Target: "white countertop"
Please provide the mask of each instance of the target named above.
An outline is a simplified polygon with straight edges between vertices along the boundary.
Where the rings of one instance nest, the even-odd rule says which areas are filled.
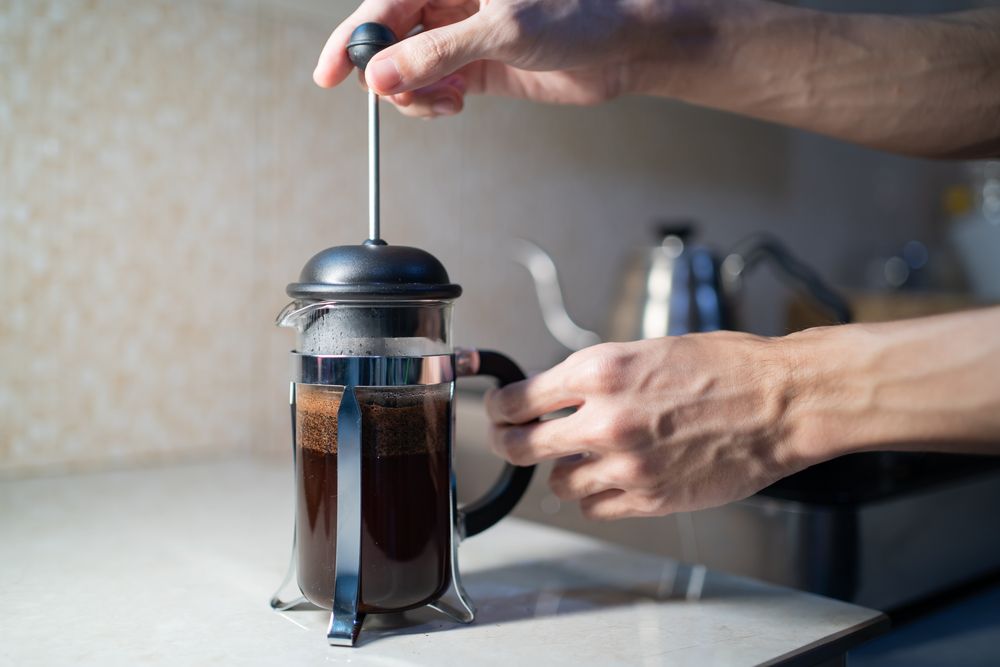
[[[198,665],[235,663],[249,665],[339,662],[363,665],[613,665],[747,665],[787,659],[807,662],[841,653],[879,630],[886,620],[876,611],[633,552],[595,540],[510,518],[460,546],[460,559],[466,587],[479,609],[476,623],[461,627],[425,609],[401,618],[369,617],[356,649],[326,646],[327,613],[313,611],[272,612],[267,602],[284,575],[290,553],[292,522],[291,465],[273,461],[241,461],[17,481],[0,482],[0,664]]]

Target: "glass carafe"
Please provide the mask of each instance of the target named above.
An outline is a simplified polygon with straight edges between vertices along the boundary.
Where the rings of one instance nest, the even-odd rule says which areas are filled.
[[[503,384],[525,377],[511,360],[496,352],[453,349],[450,334],[451,308],[459,286],[441,284],[434,288],[387,289],[384,284],[354,280],[370,287],[344,295],[331,286],[325,290],[300,289],[315,284],[302,282],[289,286],[289,293],[298,297],[279,314],[277,324],[297,330],[290,392],[296,492],[294,557],[286,582],[271,603],[281,610],[306,602],[332,611],[328,638],[331,644],[353,645],[366,614],[403,611],[428,604],[460,621],[471,622],[475,611],[462,587],[456,560],[459,539],[483,531],[509,512],[526,489],[532,469],[509,466],[483,500],[460,509],[456,505],[452,464],[455,379],[462,375],[493,375]]]

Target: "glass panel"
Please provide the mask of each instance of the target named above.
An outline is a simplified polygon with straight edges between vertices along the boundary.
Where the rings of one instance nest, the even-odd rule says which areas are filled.
[[[298,332],[297,351],[306,354],[349,355],[354,356],[420,356],[450,353],[450,316],[452,301],[437,300],[412,302],[294,302],[283,311],[278,320],[280,326],[294,327]]]
[[[449,499],[450,470],[451,382],[437,385],[369,388],[358,387],[355,391],[362,414],[362,476],[361,611],[371,612],[401,610],[421,605],[437,598],[448,585],[451,533]],[[298,490],[299,582],[305,597],[324,608],[331,608],[336,541],[337,486],[336,447],[337,414],[344,387],[298,384],[297,388]]]

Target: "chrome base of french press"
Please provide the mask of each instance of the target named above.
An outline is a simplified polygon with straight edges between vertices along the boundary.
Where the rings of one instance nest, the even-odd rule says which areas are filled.
[[[296,383],[344,386],[338,414],[338,457],[337,476],[339,493],[333,606],[327,633],[328,643],[333,646],[355,646],[366,615],[359,610],[360,579],[361,485],[361,416],[354,389],[358,386],[388,386],[434,384],[453,381],[455,377],[455,358],[451,355],[410,358],[392,357],[340,357],[293,354],[295,380],[290,383],[289,399],[292,427],[293,471],[297,470],[296,431]],[[472,623],[476,612],[462,584],[458,568],[457,550],[461,537],[455,478],[452,472],[449,487],[449,504],[452,529],[450,556],[451,579],[445,592],[427,606],[460,623]],[[292,555],[287,573],[280,587],[271,598],[270,605],[275,611],[288,611],[299,608],[317,608],[302,595],[298,582],[297,519],[293,531]],[[449,441],[449,459],[454,454]],[[454,430],[454,414],[452,414],[452,434]]]
[[[437,600],[427,605],[429,608],[433,609],[459,623],[468,624],[474,623],[476,610],[464,589],[457,573],[453,573],[453,579],[448,588]]]
[[[462,583],[458,566],[458,546],[461,540],[460,525],[457,514],[457,497],[455,476],[452,474],[449,487],[452,531],[450,555],[450,566],[451,580],[445,592],[436,600],[427,606],[445,615],[459,623],[468,624],[474,621],[476,610]]]
[[[457,623],[469,624],[475,621],[476,609],[462,583],[460,574],[457,568],[457,555],[459,539],[457,533],[453,537],[451,552],[451,577],[447,588],[441,596],[425,606],[438,612]],[[270,606],[273,610],[282,612],[320,609],[303,595],[297,582],[297,561],[298,555],[294,530],[292,554],[286,574],[281,584],[270,600]],[[341,613],[342,623],[333,623],[338,614],[331,612],[331,623],[328,629],[327,637],[330,645],[351,646],[355,644],[364,620],[364,614],[357,614],[344,618]]]
[[[274,611],[288,611],[303,608],[316,608],[302,593],[297,582],[297,530],[293,528],[293,541],[291,559],[285,576],[280,586],[271,597],[270,606]]]
[[[293,535],[290,562],[285,576],[279,587],[272,596],[270,603],[271,608],[276,611],[286,611],[304,607],[315,607],[302,593],[297,580],[298,547],[297,528],[297,518],[293,523]],[[294,487],[297,468],[296,399],[295,389],[296,385],[294,381],[290,383],[289,396],[292,436],[292,457],[293,485]]]
[[[476,608],[463,586],[457,564],[457,555],[459,539],[456,531],[452,539],[451,558],[451,577],[447,588],[441,596],[426,606],[459,623],[469,624],[475,621]],[[270,606],[273,610],[281,612],[320,609],[303,595],[297,582],[297,547],[294,529],[292,554],[286,574],[281,584],[270,599]],[[328,629],[327,637],[330,645],[351,646],[355,644],[364,620],[364,614],[340,615],[342,622],[336,624],[337,612],[331,612],[331,623]]]

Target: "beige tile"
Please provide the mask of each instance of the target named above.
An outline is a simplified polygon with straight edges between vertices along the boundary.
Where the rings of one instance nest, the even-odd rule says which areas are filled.
[[[366,235],[366,97],[356,84],[321,91],[310,80],[316,57],[331,29],[356,3],[319,0],[15,0],[0,7],[0,306],[0,474],[191,457],[249,447],[279,451],[288,446],[287,374],[292,335],[272,325],[285,300],[284,289],[311,255],[329,245],[360,242]],[[755,229],[768,228],[784,237],[801,256],[835,278],[853,276],[868,249],[889,247],[927,230],[940,169],[673,103],[632,98],[590,109],[545,107],[507,100],[473,99],[459,117],[428,122],[405,118],[386,107],[383,116],[383,228],[388,241],[422,246],[436,254],[466,291],[456,307],[455,340],[507,351],[529,368],[544,368],[566,353],[545,333],[527,274],[509,261],[506,244],[514,235],[534,239],[551,252],[561,270],[570,311],[584,326],[600,328],[611,301],[617,269],[630,247],[648,242],[651,219],[665,215],[697,215],[707,241],[725,247]],[[755,277],[748,299],[752,322],[773,329],[780,302],[773,279]]]
[[[244,393],[251,380],[249,328],[252,272],[254,131],[253,60],[223,57],[256,42],[254,12],[234,11],[212,4],[107,2],[18,3],[6,20],[13,29],[14,94],[8,99],[15,132],[0,171],[12,175],[4,193],[2,231],[4,255],[3,301],[14,307],[0,334],[6,413],[0,438],[0,465],[5,470],[154,456],[166,451],[227,448],[248,440],[250,406]]]

